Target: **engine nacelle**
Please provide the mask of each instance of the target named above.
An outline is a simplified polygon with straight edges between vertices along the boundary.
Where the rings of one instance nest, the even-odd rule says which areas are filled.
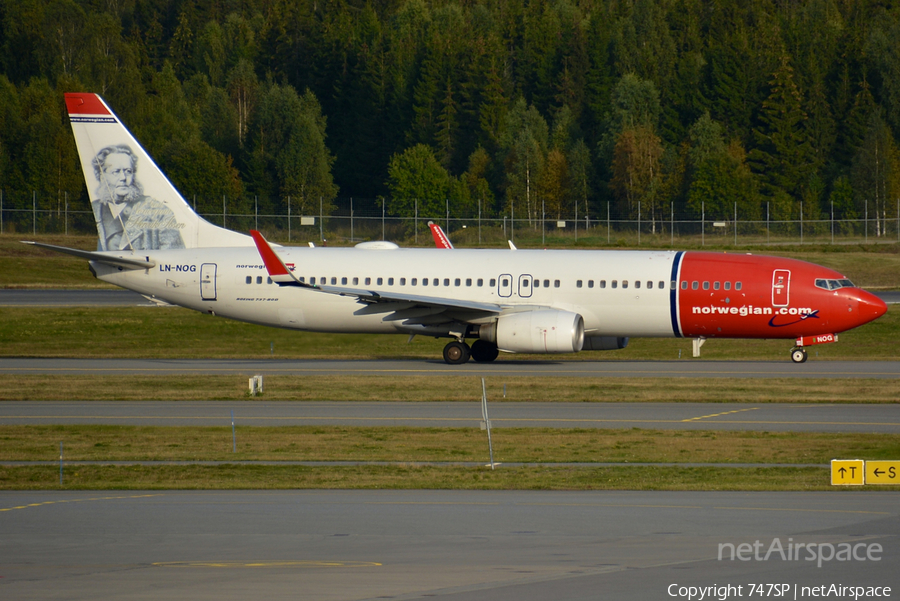
[[[585,338],[582,350],[595,350],[599,351],[606,350],[616,350],[626,348],[629,341],[629,337],[597,336],[590,336]]]
[[[535,310],[501,315],[496,323],[482,325],[479,329],[479,337],[489,342],[495,342],[500,350],[521,353],[568,353],[581,351],[584,341],[584,324],[582,316],[573,312],[553,310]]]

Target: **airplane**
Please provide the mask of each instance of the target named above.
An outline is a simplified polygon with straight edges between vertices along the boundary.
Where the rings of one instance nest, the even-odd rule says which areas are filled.
[[[436,247],[442,249],[455,249],[449,238],[443,230],[440,225],[434,223],[429,220],[428,225],[431,231]]]
[[[875,320],[888,310],[884,302],[831,269],[799,260],[769,256],[692,251],[580,250],[470,249],[402,248],[388,241],[362,242],[351,248],[271,245],[257,230],[247,235],[215,226],[198,216],[98,94],[67,93],[65,99],[98,228],[98,251],[92,252],[36,243],[32,244],[87,259],[96,278],[140,293],[151,299],[241,321],[296,330],[357,333],[393,333],[450,338],[442,353],[447,364],[494,361],[501,353],[571,353],[625,348],[630,337],[793,339],[792,361],[805,363],[810,345],[837,342],[837,334]]]

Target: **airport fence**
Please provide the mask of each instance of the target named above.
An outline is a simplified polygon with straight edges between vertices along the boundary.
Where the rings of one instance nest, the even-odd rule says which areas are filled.
[[[389,215],[384,199],[364,199],[340,198],[333,201],[330,214],[312,211],[302,214],[278,213],[260,208],[261,202],[252,198],[230,203],[227,198],[219,201],[219,211],[209,211],[210,203],[201,204],[198,213],[208,221],[242,233],[256,228],[277,242],[348,245],[368,240],[391,240],[407,246],[429,246],[433,243],[428,227],[430,221],[440,224],[456,246],[506,246],[508,239],[521,246],[617,246],[626,247],[725,246],[729,247],[798,244],[863,244],[900,242],[900,199],[889,213],[882,207],[878,214],[867,212],[855,219],[836,219],[833,214],[816,219],[741,219],[738,212],[726,219],[713,219],[678,213],[670,206],[668,218],[651,220],[615,218],[610,205],[601,208],[601,214],[532,217],[508,216],[455,216],[449,209],[443,214]],[[12,202],[10,193],[0,191],[0,233],[72,235],[96,235],[93,213],[84,201],[70,202],[68,193],[42,199],[34,192],[28,198],[21,195]]]

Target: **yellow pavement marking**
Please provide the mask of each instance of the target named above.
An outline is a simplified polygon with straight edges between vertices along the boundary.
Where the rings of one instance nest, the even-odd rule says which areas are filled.
[[[328,560],[289,560],[279,561],[193,561],[173,562],[157,562],[150,564],[157,567],[180,568],[284,568],[309,567],[347,567],[351,568],[364,567],[380,567],[384,564],[375,562]]]
[[[748,411],[759,409],[758,407],[752,407],[754,408],[749,408],[730,411],[702,416],[691,418],[686,419],[680,421],[687,422],[715,417]]]
[[[66,499],[36,503],[6,508],[0,508],[0,512],[18,510],[38,507],[48,505],[97,501],[127,499],[134,499],[164,496],[161,494],[148,494],[144,495],[114,496],[79,499]]]

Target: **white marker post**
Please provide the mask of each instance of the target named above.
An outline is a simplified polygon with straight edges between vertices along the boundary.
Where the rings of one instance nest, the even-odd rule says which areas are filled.
[[[483,420],[481,423],[481,428],[487,431],[489,445],[490,461],[491,469],[494,470],[494,464],[492,448],[491,433],[490,431],[491,425],[488,414],[485,381],[482,377],[482,406]]]

